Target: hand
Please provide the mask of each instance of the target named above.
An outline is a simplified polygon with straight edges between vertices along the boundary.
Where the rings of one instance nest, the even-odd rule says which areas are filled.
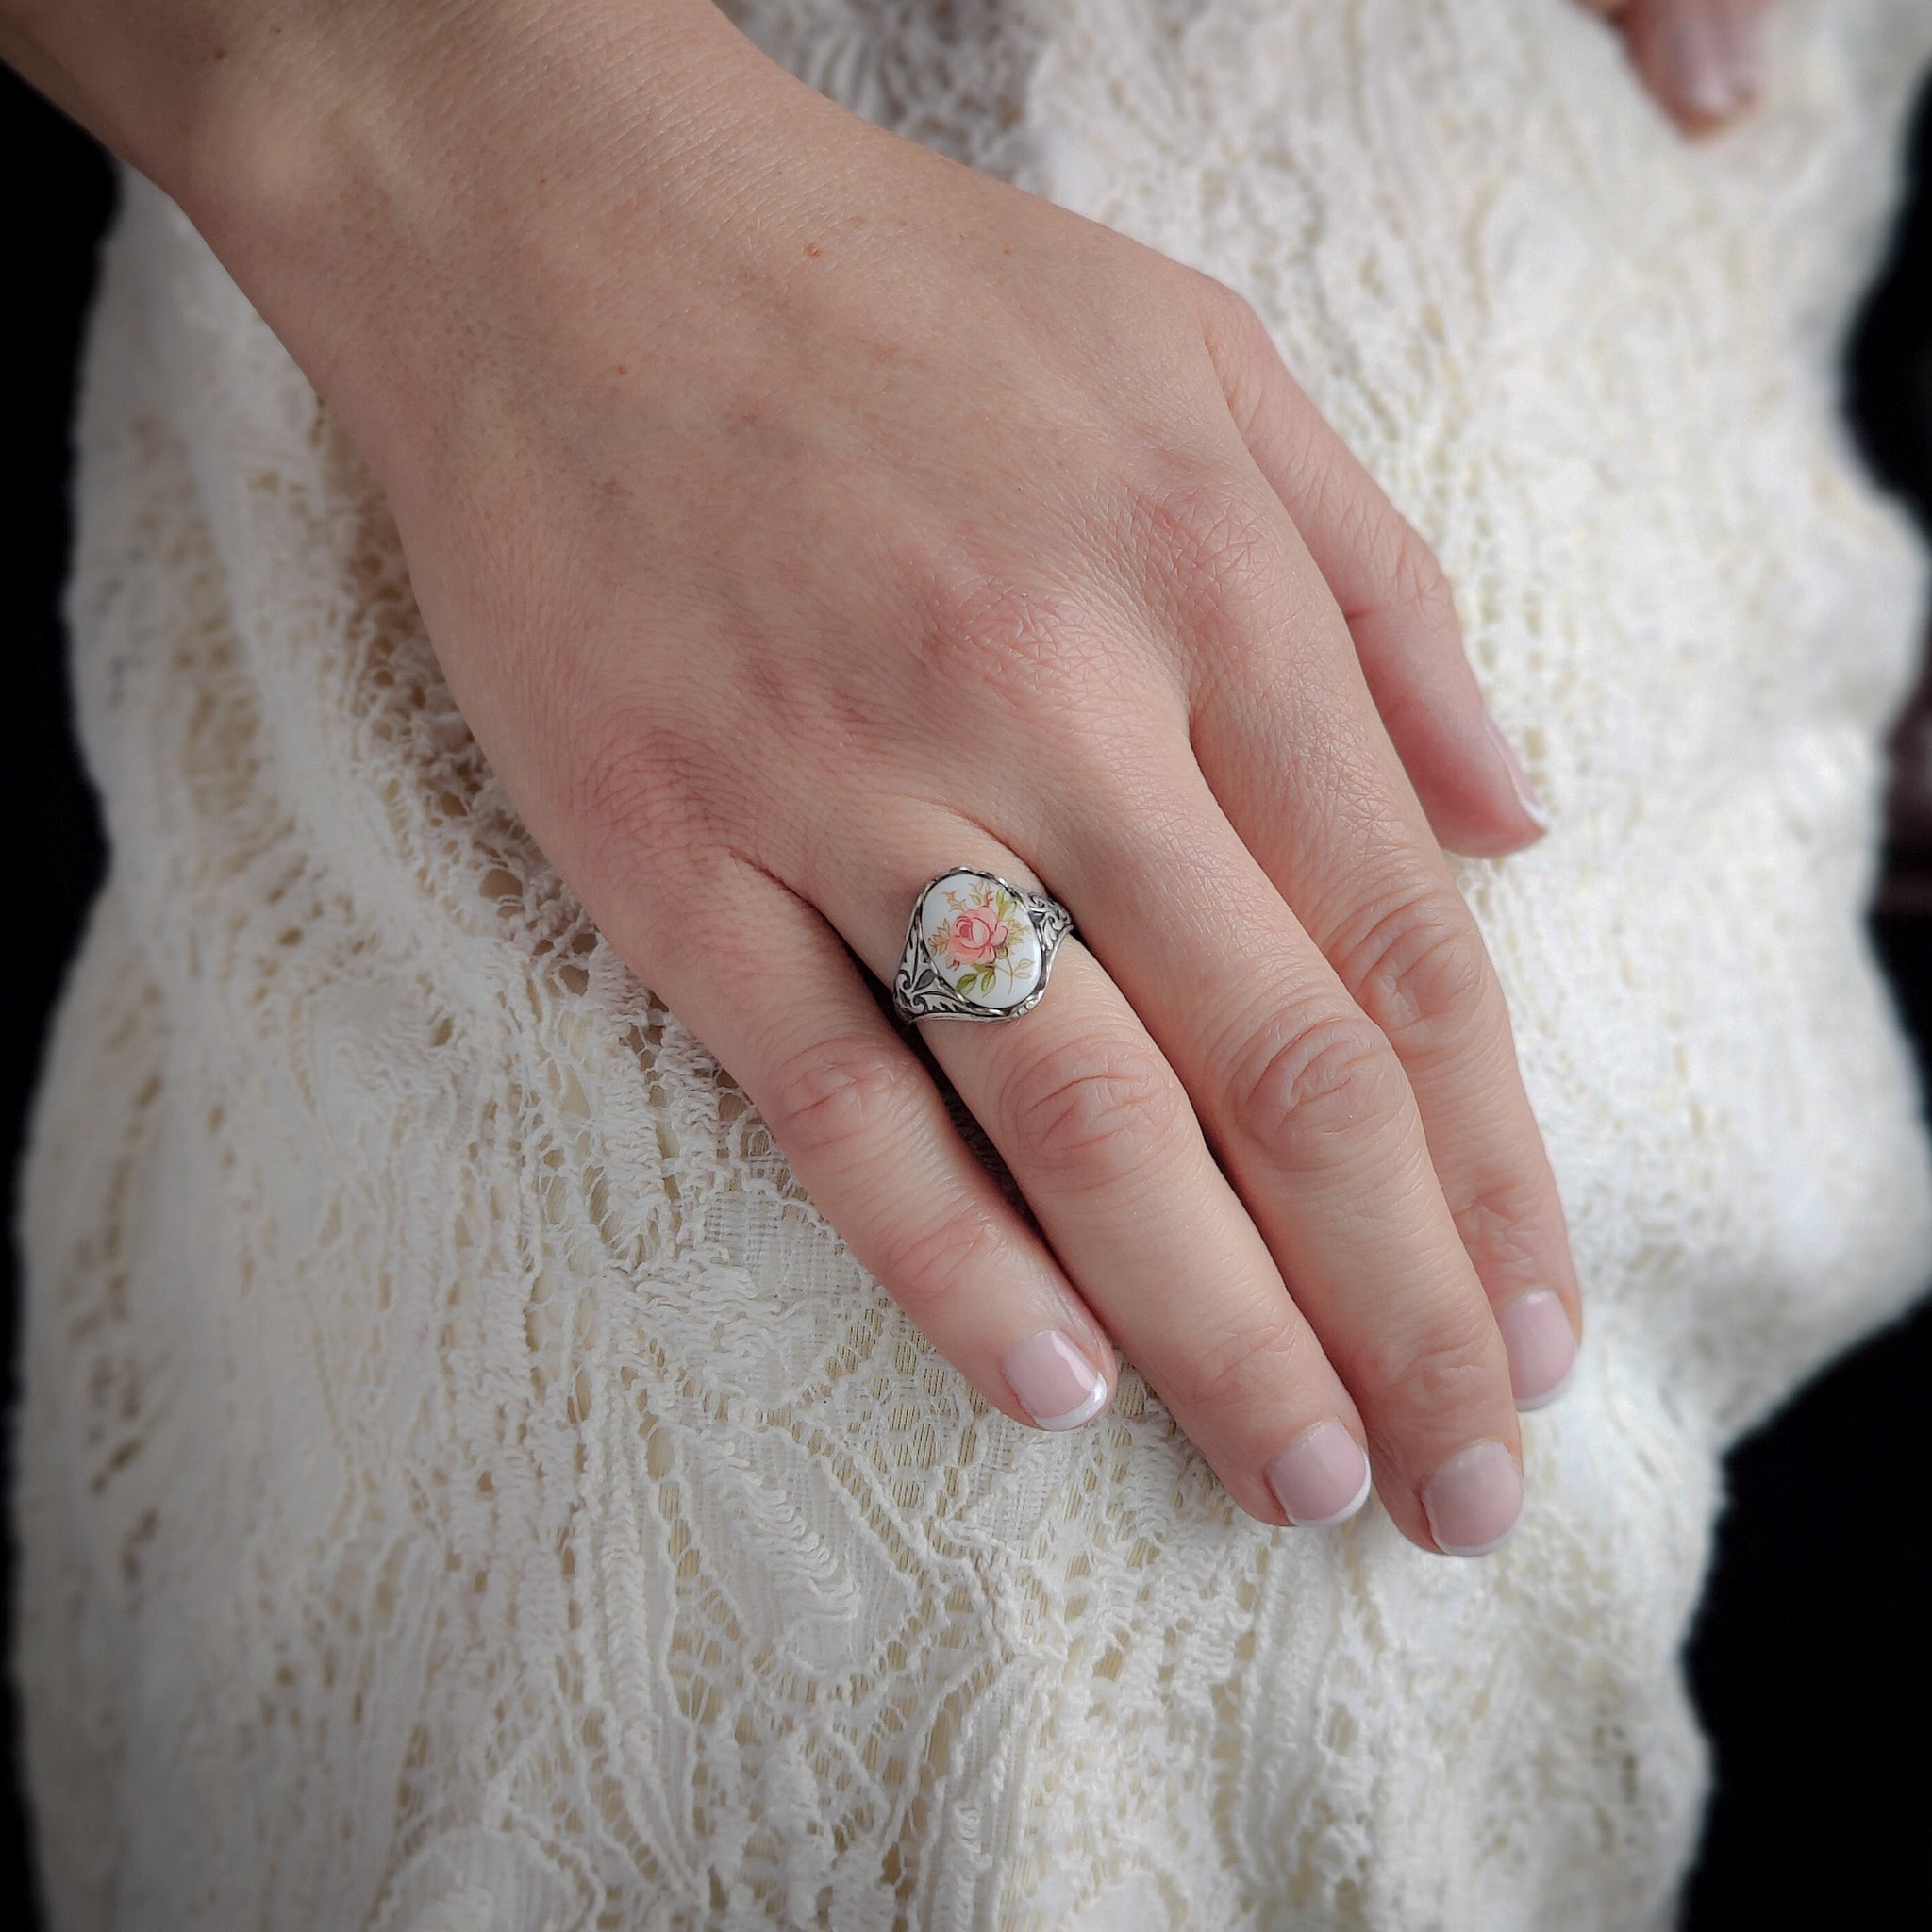
[[[1654,94],[1685,131],[1695,134],[1710,133],[1757,103],[1764,89],[1764,21],[1771,0],[1582,0],[1592,10],[1614,18],[1626,36],[1632,59]]]
[[[534,834],[619,952],[740,1080],[825,1215],[939,1349],[1010,1418],[1068,1425],[1104,1400],[1116,1339],[1246,1510],[1271,1524],[1348,1515],[1374,1481],[1402,1531],[1423,1547],[1474,1552],[1508,1533],[1521,1503],[1518,1411],[1562,1377],[1580,1317],[1560,1208],[1515,1061],[1502,991],[1437,841],[1496,854],[1537,836],[1479,704],[1441,571],[1297,390],[1252,309],[1223,287],[1122,237],[859,122],[767,62],[706,5],[609,8],[384,8],[359,42],[258,52],[182,178],[182,199],[358,441],[391,497],[423,612],[458,704]],[[939,1091],[866,983],[893,973],[916,891],[957,862],[1051,891],[1079,922],[1040,1006],[1010,1024],[929,1022],[929,1050],[1000,1149],[1039,1221],[1023,1220],[951,1127]]]

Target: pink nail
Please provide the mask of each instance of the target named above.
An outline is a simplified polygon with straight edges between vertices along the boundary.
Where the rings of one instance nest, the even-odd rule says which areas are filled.
[[[1445,1555],[1474,1557],[1489,1553],[1508,1539],[1520,1519],[1524,1494],[1521,1473],[1506,1444],[1492,1440],[1474,1443],[1441,1464],[1422,1490],[1422,1500],[1436,1543]]]
[[[1565,1391],[1579,1354],[1575,1337],[1561,1300],[1552,1290],[1537,1290],[1517,1296],[1503,1307],[1496,1317],[1509,1360],[1515,1404],[1519,1410],[1531,1410],[1550,1404]]]
[[[1002,1369],[1017,1398],[1041,1429],[1064,1430],[1078,1426],[1099,1412],[1109,1397],[1106,1376],[1061,1331],[1050,1329],[1030,1334],[1013,1345],[1005,1358]]]
[[[1369,1461],[1363,1450],[1339,1421],[1325,1420],[1302,1432],[1273,1458],[1266,1476],[1284,1512],[1296,1526],[1327,1526],[1355,1515],[1368,1499],[1372,1482]]]
[[[1720,23],[1725,59],[1740,107],[1758,97],[1764,91],[1766,67],[1763,23],[1757,14],[1733,14]]]
[[[1692,14],[1673,27],[1664,43],[1666,58],[1674,72],[1679,98],[1696,113],[1707,119],[1724,119],[1740,106],[1740,88],[1727,41],[1718,22]]]
[[[1518,755],[1493,719],[1485,711],[1484,724],[1521,807],[1540,830],[1546,832],[1551,828],[1551,822],[1544,805],[1531,784]]]

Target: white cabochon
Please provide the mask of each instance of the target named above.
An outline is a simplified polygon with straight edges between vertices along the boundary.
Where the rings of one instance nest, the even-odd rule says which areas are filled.
[[[999,1011],[1018,1005],[1036,990],[1041,976],[1042,958],[1039,938],[1024,905],[1001,885],[975,873],[956,870],[936,880],[924,894],[920,909],[920,933],[937,972],[959,996],[977,1006]]]

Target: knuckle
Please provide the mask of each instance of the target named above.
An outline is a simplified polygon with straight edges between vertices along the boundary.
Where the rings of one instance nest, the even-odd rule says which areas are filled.
[[[1190,283],[1208,308],[1229,327],[1261,329],[1263,325],[1258,311],[1250,299],[1229,283],[1207,271],[1189,268]]]
[[[965,1207],[913,1224],[885,1240],[881,1277],[896,1300],[915,1320],[960,1290],[999,1279],[1004,1266],[1004,1241],[991,1219],[978,1208]]]
[[[1167,594],[1187,608],[1238,623],[1279,610],[1297,598],[1282,541],[1279,508],[1273,513],[1233,480],[1209,476],[1169,483],[1150,492],[1140,513],[1154,574]]]
[[[602,731],[583,743],[570,766],[572,777],[566,791],[566,815],[596,863],[614,860],[627,873],[638,855],[671,860],[702,848],[714,823],[712,755],[684,730],[619,714],[609,719]]]
[[[1383,1404],[1397,1413],[1427,1418],[1433,1428],[1446,1420],[1477,1415],[1509,1387],[1500,1337],[1485,1304],[1474,1304],[1438,1314],[1419,1332],[1384,1341],[1367,1369]]]
[[[1174,1392],[1190,1408],[1224,1414],[1277,1404],[1282,1394],[1314,1368],[1321,1357],[1311,1331],[1284,1305],[1267,1316],[1248,1322],[1209,1345],[1195,1349],[1179,1373]]]
[[[1257,362],[1278,360],[1278,353],[1269,327],[1253,301],[1229,284],[1203,271],[1191,270],[1186,287],[1195,300],[1197,317],[1205,331],[1209,349],[1219,362],[1240,369]]]
[[[1172,1146],[1181,1124],[1180,1108],[1172,1075],[1150,1043],[1076,1039],[1052,1048],[1016,1069],[1002,1098],[1015,1142],[1031,1165],[1065,1185],[1105,1186],[1141,1172]]]
[[[1460,629],[1451,580],[1437,556],[1410,524],[1397,516],[1391,540],[1393,547],[1388,573],[1391,606],[1413,615],[1429,630],[1439,630],[1459,639]]]
[[[1283,1044],[1271,1033],[1251,1047],[1241,1063],[1254,1071],[1240,1074],[1234,1084],[1237,1124],[1247,1138],[1279,1165],[1291,1171],[1313,1171],[1339,1163],[1367,1136],[1399,1117],[1410,1101],[1406,1077],[1385,1037],[1361,1014],[1324,1014],[1300,1024]]]
[[[1108,689],[1117,680],[1122,654],[1092,608],[1068,587],[1019,581],[1015,576],[954,564],[930,568],[923,590],[918,630],[921,665],[927,677],[941,688],[941,702],[963,693],[976,708],[990,702],[1010,710],[1059,706],[1071,691]]]
[[[920,1102],[919,1083],[924,1077],[913,1060],[870,1039],[837,1037],[816,1041],[778,1062],[768,1082],[767,1125],[791,1158],[821,1164],[857,1164],[876,1158],[891,1135],[902,1129]]]
[[[1399,1051],[1429,1050],[1455,1044],[1484,1010],[1491,991],[1492,973],[1481,934],[1466,906],[1450,893],[1429,888],[1375,919],[1359,941],[1342,951],[1337,964],[1351,994]]]
[[[1464,1246],[1485,1279],[1523,1277],[1541,1280],[1547,1273],[1551,1241],[1550,1215],[1555,1188],[1545,1165],[1539,1161],[1533,1166],[1526,1164],[1460,1198],[1451,1193],[1448,1203]]]

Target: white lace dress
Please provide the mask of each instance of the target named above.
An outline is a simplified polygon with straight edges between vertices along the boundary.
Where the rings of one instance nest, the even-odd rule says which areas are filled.
[[[28,1301],[16,1503],[28,1765],[57,1928],[414,1932],[791,1927],[912,1932],[1502,1932],[1664,1926],[1697,1833],[1708,1765],[1678,1667],[1721,1501],[1720,1452],[1827,1357],[1900,1309],[1932,1273],[1932,1170],[1907,1058],[1860,932],[1874,855],[1879,734],[1909,675],[1922,560],[1847,454],[1835,353],[1883,231],[1906,94],[1932,44],[1924,0],[1783,0],[1776,105],[1746,129],[1694,148],[1667,131],[1603,26],[1557,0],[740,0],[748,32],[853,108],[1208,268],[1257,301],[1303,382],[1449,564],[1484,687],[1551,802],[1557,829],[1527,855],[1461,869],[1504,979],[1582,1264],[1590,1338],[1574,1391],[1526,1421],[1527,1516],[1505,1552],[1474,1563],[1424,1555],[1373,1504],[1341,1531],[1276,1531],[1240,1512],[1132,1369],[1094,1425],[1048,1436],[991,1412],[916,1332],[806,1200],[735,1085],[602,944],[511,814],[441,683],[382,502],[307,384],[173,207],[128,180],[87,357],[72,622],[86,751],[105,796],[114,857],[54,1041],[26,1183]]]

